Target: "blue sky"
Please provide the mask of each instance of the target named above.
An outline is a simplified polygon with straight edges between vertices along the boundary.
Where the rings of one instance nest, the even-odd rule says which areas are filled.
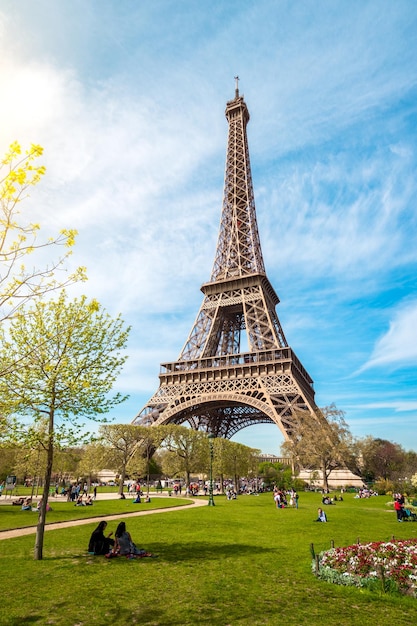
[[[417,451],[417,4],[411,0],[323,1],[161,1],[4,0],[0,8],[0,153],[14,140],[44,145],[47,176],[21,209],[41,222],[45,235],[62,227],[78,228],[79,236],[71,263],[88,267],[89,282],[70,291],[96,297],[112,315],[120,312],[132,327],[128,363],[116,386],[131,398],[113,414],[117,421],[130,422],[158,387],[159,363],[176,360],[190,331],[202,299],[200,285],[209,279],[215,252],[222,200],[227,133],[224,106],[234,94],[234,75],[240,75],[240,89],[251,112],[248,134],[258,222],[267,274],[281,300],[277,310],[288,341],[315,382],[317,404],[322,407],[334,402],[344,413],[354,435],[382,437]],[[273,425],[245,428],[234,439],[277,455],[283,437]]]

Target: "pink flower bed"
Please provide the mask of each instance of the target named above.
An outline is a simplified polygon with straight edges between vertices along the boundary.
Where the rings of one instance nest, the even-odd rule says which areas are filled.
[[[319,554],[319,577],[329,581],[341,584],[350,584],[360,586],[367,586],[374,581],[382,578],[386,581],[393,581],[400,591],[417,597],[417,539],[384,542],[374,542],[366,544],[357,544],[339,548],[333,548]]]

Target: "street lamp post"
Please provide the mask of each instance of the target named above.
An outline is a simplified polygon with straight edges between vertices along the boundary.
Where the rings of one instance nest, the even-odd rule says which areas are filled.
[[[210,462],[209,485],[209,493],[208,506],[215,506],[213,495],[213,465],[214,447],[214,443],[213,441],[215,437],[213,433],[208,434],[210,450]]]

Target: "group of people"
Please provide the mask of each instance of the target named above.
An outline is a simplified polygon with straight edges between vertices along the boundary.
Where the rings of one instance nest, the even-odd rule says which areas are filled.
[[[142,501],[141,496],[145,498],[144,499],[145,504],[146,503],[150,503],[151,501],[149,494],[148,494],[144,497],[143,495],[143,493],[137,492],[135,499],[133,501],[134,504],[140,504]]]
[[[75,506],[92,506],[93,504],[93,498],[91,495],[87,495],[84,500],[84,494],[79,494],[75,502]]]
[[[403,494],[394,494],[394,509],[396,512],[397,520],[398,522],[409,521],[417,521],[417,515],[405,506],[406,502],[406,496]]]
[[[80,496],[85,498],[90,497],[91,500],[95,500],[97,496],[97,487],[98,486],[94,485],[93,490],[93,494],[89,496],[89,487],[86,482],[82,485],[81,483],[77,483],[70,485],[66,488],[62,488],[61,494],[67,497],[67,501],[71,501],[77,504]],[[58,485],[56,491],[56,495],[58,495]]]
[[[289,506],[293,508],[298,508],[299,494],[293,489],[288,491],[284,491],[275,487],[274,489],[273,496],[276,508],[284,508]]]
[[[327,505],[332,505],[339,501],[342,502],[343,502],[343,497],[344,496],[340,495],[339,500],[336,494],[334,497],[329,497],[331,496],[324,495],[322,498],[322,504]]]
[[[105,532],[107,526],[107,522],[103,520],[98,525],[91,535],[88,546],[88,552],[95,555],[104,555],[109,558],[115,556],[125,556],[129,558],[146,557],[151,557],[155,556],[143,549],[138,549],[131,537],[130,533],[126,530],[126,526],[125,522],[120,522],[115,532],[114,539],[112,537],[113,533],[111,531],[106,537]]]
[[[299,497],[297,492],[293,489],[286,491],[276,488],[274,488],[273,495],[276,507],[277,508],[293,507],[298,509],[298,505]],[[322,508],[318,508],[317,519],[314,521],[321,522],[327,522],[327,516]],[[325,497],[323,497],[323,503],[330,504],[330,499],[329,502],[324,502]]]
[[[226,489],[226,499],[228,500],[232,500],[237,499],[237,494],[235,490],[232,485],[228,485]]]
[[[21,510],[32,510],[32,498],[30,497],[25,498],[21,497],[13,501],[12,500],[12,505],[15,506],[21,506]]]
[[[12,502],[12,506],[21,506],[21,511],[32,511],[39,512],[42,507],[43,497],[37,502],[33,502],[31,497],[25,497],[27,498],[20,497]],[[52,510],[47,502],[46,508],[47,512]]]
[[[369,498],[373,496],[378,496],[378,492],[374,491],[374,490],[363,487],[364,488],[359,489],[358,493],[355,496],[355,498]]]

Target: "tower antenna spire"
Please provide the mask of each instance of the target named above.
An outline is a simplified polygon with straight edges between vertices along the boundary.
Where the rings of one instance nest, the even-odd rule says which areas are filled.
[[[236,82],[235,83],[235,97],[238,98],[239,96],[239,76],[235,76],[234,78]]]

